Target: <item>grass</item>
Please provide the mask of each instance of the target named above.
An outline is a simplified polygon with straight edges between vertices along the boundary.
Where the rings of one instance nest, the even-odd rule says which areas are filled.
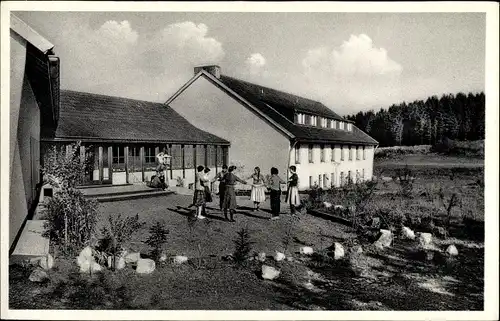
[[[484,198],[481,193],[481,167],[453,166],[414,166],[416,179],[412,199],[398,198],[398,182],[390,182],[380,185],[374,196],[374,206],[406,214],[421,215],[431,214],[444,220],[442,206],[435,195],[441,186],[447,199],[454,192],[459,192],[463,207],[453,207],[453,227],[447,240],[436,239],[437,244],[444,249],[449,244],[456,244],[460,256],[450,260],[438,254],[431,262],[416,255],[414,243],[396,239],[393,247],[382,252],[373,250],[349,227],[309,215],[301,215],[300,220],[293,225],[290,215],[282,215],[280,220],[270,221],[268,200],[260,212],[251,212],[252,205],[247,196],[239,198],[240,211],[236,216],[236,223],[225,222],[219,210],[209,209],[207,219],[190,226],[187,222],[191,197],[176,195],[160,198],[105,203],[101,204],[101,225],[106,223],[107,215],[133,216],[137,214],[145,224],[127,247],[145,256],[152,250],[144,243],[149,235],[149,228],[158,221],[163,221],[170,232],[167,237],[166,249],[169,255],[187,255],[191,260],[185,265],[159,264],[151,275],[139,275],[131,268],[113,272],[107,270],[92,277],[80,274],[73,258],[62,257],[55,252],[55,266],[49,273],[49,281],[43,284],[32,283],[27,279],[33,268],[12,265],[9,272],[9,304],[12,309],[177,309],[266,310],[479,310],[483,309],[484,253],[482,240],[470,238],[485,228],[479,224],[478,230],[469,228],[459,219],[465,212],[477,222],[484,221]],[[294,261],[275,262],[270,258],[264,263],[279,268],[282,273],[276,281],[265,281],[260,278],[261,263],[252,260],[245,267],[237,267],[231,262],[220,259],[234,252],[234,239],[242,228],[247,229],[253,242],[252,252],[266,252],[269,257],[287,247],[287,254],[294,256]],[[347,256],[342,261],[332,261],[326,254],[326,250],[334,241],[345,245]],[[397,167],[391,165],[387,159],[375,163],[376,175],[389,176],[394,174]],[[317,253],[311,257],[301,256],[297,252],[303,245],[312,246]],[[365,251],[361,254],[350,254],[349,247],[359,242]]]

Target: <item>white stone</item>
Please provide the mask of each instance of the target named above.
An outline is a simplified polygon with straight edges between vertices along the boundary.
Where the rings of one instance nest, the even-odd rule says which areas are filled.
[[[165,262],[167,259],[167,255],[166,253],[162,253],[159,259],[159,262]]]
[[[390,177],[384,177],[386,176],[382,177],[382,181],[387,182],[393,181],[392,180],[392,178]]]
[[[48,270],[52,269],[53,265],[54,265],[54,261],[53,257],[49,254],[47,256],[43,257],[39,260],[39,263],[40,267],[44,269],[44,270]]]
[[[79,257],[80,257],[84,260],[86,260],[88,261],[93,259],[93,255],[92,248],[88,246],[87,246],[80,252]]]
[[[149,259],[139,259],[137,262],[136,272],[142,274],[148,274],[152,273],[155,269],[155,263],[153,260]]]
[[[381,234],[378,240],[374,243],[377,248],[383,248],[391,246],[393,237],[392,236],[392,232],[389,230],[381,229],[380,232]]]
[[[140,253],[138,252],[134,252],[136,253],[130,253],[125,256],[125,263],[129,264],[132,263],[136,263],[139,259],[140,261]]]
[[[332,203],[328,202],[324,201],[326,202],[323,202],[324,207],[327,208],[331,208],[332,207]]]
[[[342,205],[336,205],[335,204],[334,209],[339,209],[343,210],[344,208],[344,206]]]
[[[415,238],[415,233],[411,229],[407,227],[403,227],[402,230],[401,234],[401,238],[404,239],[414,240]]]
[[[286,257],[286,260],[289,262],[293,262],[294,260],[294,258],[290,256]]]
[[[361,246],[360,245],[356,245],[358,246],[354,246],[352,249],[352,252],[355,253],[359,254],[363,253],[363,250]]]
[[[371,224],[371,228],[377,229],[380,228],[381,222],[380,223],[380,218],[378,217],[373,217],[372,220]]]
[[[49,278],[48,277],[47,273],[43,270],[39,268],[37,268],[30,274],[29,279],[30,281],[35,282],[39,282],[39,283],[44,281]]]
[[[258,252],[257,259],[258,261],[263,262],[266,260],[266,253],[264,252],[260,252],[259,254]]]
[[[116,270],[120,270],[124,268],[125,268],[126,263],[124,258],[120,256],[121,257],[116,256],[115,258],[114,256],[115,262],[115,267],[114,267]],[[109,255],[108,260],[108,268],[113,268],[113,257]]]
[[[274,256],[275,261],[279,261],[277,262],[284,260],[285,258],[285,254],[280,252],[276,252],[276,254]]]
[[[91,268],[91,272],[98,272],[102,270],[102,268],[98,263],[94,261],[93,263],[92,261]]]
[[[188,261],[188,257],[184,256],[176,256],[173,258],[173,262],[176,264],[182,264]]]
[[[458,250],[455,245],[452,244],[448,246],[446,250],[446,253],[451,256],[457,256],[458,254]]]
[[[262,267],[262,277],[263,279],[272,280],[276,278],[280,275],[280,271],[273,267],[264,265]]]
[[[300,252],[301,254],[310,255],[314,253],[314,251],[312,247],[305,246],[300,248]]]
[[[345,252],[343,246],[339,243],[335,242],[334,245],[334,259],[337,260],[338,260],[344,257],[345,256]]]
[[[420,233],[419,238],[419,244],[421,247],[425,249],[432,248],[432,234],[430,233]]]

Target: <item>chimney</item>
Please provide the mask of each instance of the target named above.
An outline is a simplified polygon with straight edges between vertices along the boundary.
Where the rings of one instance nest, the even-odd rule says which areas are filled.
[[[200,66],[194,67],[194,73],[195,75],[199,73],[202,70],[204,70],[209,73],[215,77],[219,79],[220,77],[220,66],[216,65],[207,65],[203,66]]]

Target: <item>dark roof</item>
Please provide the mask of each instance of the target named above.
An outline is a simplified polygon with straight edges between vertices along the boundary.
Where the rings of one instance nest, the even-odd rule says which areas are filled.
[[[109,96],[65,90],[61,90],[61,105],[58,125],[52,135],[42,133],[43,139],[80,139],[84,141],[121,141],[183,143],[229,144],[230,142],[195,127],[171,108],[161,103],[157,103]]]
[[[345,119],[334,112],[329,108],[320,102],[281,91],[248,82],[227,76],[221,75],[220,80],[228,86],[232,86],[239,87],[245,90],[245,92],[259,98],[263,102],[273,106],[289,109],[324,117],[331,118],[338,120],[342,120],[346,121]]]
[[[354,125],[352,131],[336,129],[315,127],[297,124],[278,112],[273,106],[282,108],[285,107],[298,109],[297,105],[303,104],[301,110],[316,110],[319,115],[345,121],[347,120],[339,116],[322,104],[311,100],[290,94],[264,87],[234,78],[223,75],[221,75],[219,80],[237,94],[246,100],[263,113],[288,131],[299,141],[306,142],[320,142],[331,143],[340,142],[358,144],[371,144],[375,145],[379,143]],[[335,116],[329,116],[324,112],[318,112],[324,108],[328,110],[329,113]],[[264,89],[264,95],[260,90]]]

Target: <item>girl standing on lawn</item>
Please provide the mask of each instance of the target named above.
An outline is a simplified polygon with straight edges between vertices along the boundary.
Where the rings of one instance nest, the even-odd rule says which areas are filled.
[[[300,205],[300,200],[298,190],[298,176],[296,173],[296,166],[290,166],[289,169],[291,173],[291,175],[288,181],[287,200],[286,198],[287,203],[289,203],[292,216],[293,215],[295,215],[296,211],[296,207]]]
[[[219,205],[221,212],[223,209],[223,203],[225,191],[225,184],[224,177],[225,175],[228,171],[228,166],[224,164],[222,167],[222,171],[217,174],[212,181],[212,182],[219,181],[218,191],[220,202],[219,200]]]
[[[202,215],[205,211],[206,197],[204,185],[205,179],[204,174],[204,166],[198,166],[196,175],[195,180],[195,188],[193,200],[193,203],[196,207],[196,215],[197,219],[202,219],[206,218]]]
[[[280,209],[281,188],[281,184],[287,184],[278,176],[279,172],[277,168],[273,167],[271,169],[271,177],[269,181],[270,197],[271,209],[272,215],[271,220],[279,219]]]
[[[224,175],[225,187],[225,191],[223,203],[223,208],[225,219],[231,222],[235,222],[234,217],[235,212],[237,207],[236,200],[236,196],[234,187],[237,181],[243,184],[247,184],[246,181],[241,180],[240,178],[236,176],[233,172],[236,168],[236,166],[230,166],[227,173]],[[227,213],[229,209],[230,215],[230,219],[228,219]]]
[[[264,184],[265,182],[264,177],[261,173],[259,167],[255,167],[254,172],[248,179],[253,179],[253,182],[251,190],[251,194],[250,198],[253,202],[254,203],[254,207],[253,211],[257,211],[260,210],[260,203],[265,201],[266,197],[265,196],[265,189],[266,189]]]

